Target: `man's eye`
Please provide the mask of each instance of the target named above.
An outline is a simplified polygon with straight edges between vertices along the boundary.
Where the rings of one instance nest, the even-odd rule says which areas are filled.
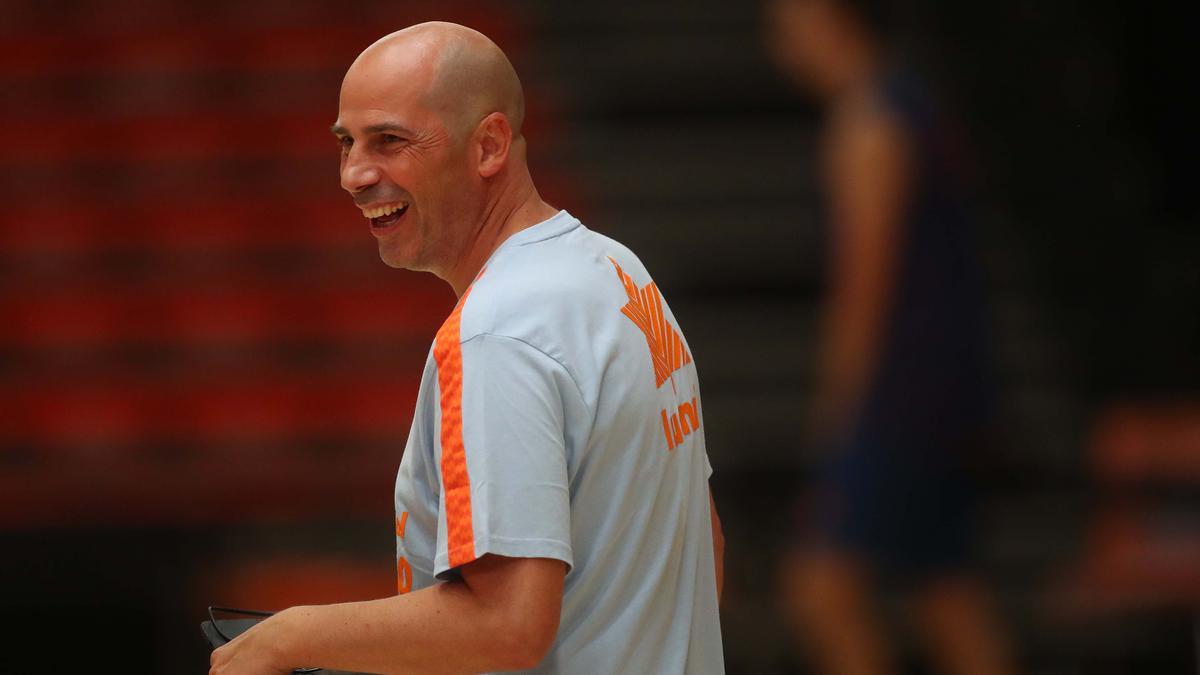
[[[347,136],[337,138],[338,145],[344,150],[349,150],[349,149],[353,143],[353,139]]]
[[[396,143],[402,141],[401,137],[393,134],[383,134],[381,137],[381,141],[386,144]]]

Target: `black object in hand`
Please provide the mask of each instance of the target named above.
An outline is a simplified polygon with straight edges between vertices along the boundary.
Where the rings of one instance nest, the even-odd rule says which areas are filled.
[[[269,612],[210,606],[208,610],[209,620],[201,623],[202,633],[213,649],[223,646],[237,637],[273,613]],[[323,672],[321,668],[300,668],[292,671],[296,675],[310,673]],[[227,619],[217,619],[215,613],[240,615],[249,618]]]

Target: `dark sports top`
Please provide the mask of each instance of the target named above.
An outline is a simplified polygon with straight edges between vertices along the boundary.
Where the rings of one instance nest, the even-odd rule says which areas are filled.
[[[989,403],[985,344],[983,272],[963,178],[965,171],[948,125],[914,77],[895,73],[879,78],[878,99],[906,135],[913,165],[910,197],[897,238],[898,257],[877,367],[871,375],[857,424],[894,442],[955,443],[982,424]]]

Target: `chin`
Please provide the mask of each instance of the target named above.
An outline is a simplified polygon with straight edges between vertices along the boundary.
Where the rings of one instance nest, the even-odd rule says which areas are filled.
[[[384,264],[391,268],[396,269],[408,269],[408,267],[401,262],[395,260],[391,258],[385,254],[381,253],[380,258]]]
[[[392,268],[397,269],[412,269],[412,261],[405,256],[401,255],[394,251],[390,251],[382,245],[379,249],[379,256],[383,263]]]
[[[430,271],[429,267],[425,263],[418,255],[403,251],[390,250],[384,246],[380,246],[379,250],[380,258],[384,264],[394,269],[400,269],[419,272]]]

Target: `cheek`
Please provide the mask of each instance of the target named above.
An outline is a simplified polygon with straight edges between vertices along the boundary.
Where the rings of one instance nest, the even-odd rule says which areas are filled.
[[[385,166],[385,174],[389,182],[403,190],[410,191],[414,190],[417,182],[415,179],[416,172],[414,172],[410,163],[402,160],[391,160]]]
[[[444,182],[449,168],[442,158],[402,151],[388,162],[388,175],[400,188],[409,191],[416,198],[421,199],[439,191]]]
[[[477,191],[471,175],[466,169],[465,162],[455,160],[443,162],[437,169],[434,180],[430,182],[430,192],[436,192],[436,198],[440,201],[439,208],[459,212],[473,203],[473,196]]]

